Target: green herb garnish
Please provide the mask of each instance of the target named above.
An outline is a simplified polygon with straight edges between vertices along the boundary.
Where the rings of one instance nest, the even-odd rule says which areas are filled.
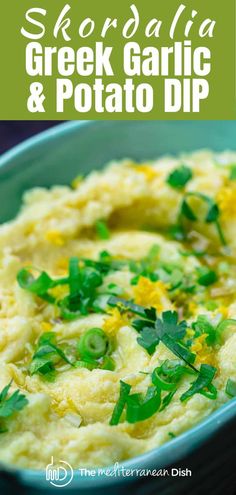
[[[123,411],[126,405],[126,419],[130,424],[145,420],[149,418],[159,410],[161,403],[161,396],[160,391],[154,386],[148,387],[145,397],[141,393],[130,394],[131,386],[123,381],[120,381],[120,395],[116,405],[113,411],[112,417],[110,421],[110,425],[117,425],[119,422]]]
[[[177,390],[178,385],[180,381],[185,374],[195,374],[195,371],[188,367],[184,366],[182,361],[166,360],[162,365],[154,369],[152,376],[152,383],[157,387],[163,391],[169,392],[162,399],[160,411],[162,411],[169,405]]]
[[[197,318],[196,322],[192,323],[192,326],[195,331],[195,339],[203,334],[207,334],[206,341],[207,345],[211,345],[215,344],[216,340],[216,330],[206,315],[199,315]]]
[[[217,282],[218,278],[216,272],[204,266],[205,267],[201,267],[197,268],[198,279],[197,280],[199,284],[206,287],[211,285]]]
[[[184,217],[193,223],[199,219],[189,204],[188,199],[192,197],[196,198],[204,202],[208,206],[207,212],[204,218],[205,223],[214,223],[216,227],[221,243],[225,246],[226,242],[220,223],[219,219],[220,215],[220,211],[218,206],[213,199],[206,195],[201,193],[195,192],[189,192],[185,194],[182,203],[180,213],[180,221],[182,216]]]
[[[56,335],[52,332],[45,332],[39,339],[36,350],[33,356],[32,361],[29,367],[29,371],[31,375],[38,373],[43,376],[48,380],[53,380],[55,376],[56,366],[61,360],[68,364],[73,365],[71,361],[67,357],[64,352],[60,349],[56,343]]]
[[[116,307],[117,306],[123,309],[129,310],[135,314],[155,320],[156,312],[154,308],[150,309],[145,309],[145,308],[141,306],[136,304],[119,297],[111,296],[108,301],[108,305],[112,307]],[[147,311],[148,313],[152,310],[152,317],[150,317],[151,315],[149,314],[147,317]]]
[[[79,354],[82,359],[87,358],[98,359],[102,357],[107,353],[108,347],[108,339],[105,333],[102,329],[98,328],[93,328],[84,333],[79,340],[77,348]]]
[[[127,401],[127,398],[129,394],[132,386],[122,381],[120,381],[120,395],[118,400],[113,411],[113,413],[110,421],[110,425],[117,425],[119,422],[123,411]]]
[[[145,420],[153,416],[156,412],[164,410],[169,404],[176,393],[178,384],[185,373],[193,374],[194,372],[186,367],[180,362],[166,360],[162,365],[158,367],[152,372],[151,379],[152,384],[149,386],[145,395],[138,393],[130,394],[131,386],[121,381],[120,384],[120,396],[114,409],[110,423],[112,425],[117,425],[119,422],[123,411],[126,406],[126,420],[130,423],[134,423]]]
[[[129,270],[137,275],[131,280],[131,285],[136,285],[141,275],[142,276],[146,277],[153,281],[158,280],[159,276],[155,271],[158,265],[157,264],[159,257],[160,251],[160,247],[157,245],[153,245],[146,256],[142,259],[138,261],[129,261]]]
[[[91,359],[92,360],[86,359],[88,360],[79,360],[75,362],[75,367],[78,368],[85,368],[91,371],[98,368],[98,363],[95,361]]]
[[[186,234],[185,230],[182,225],[178,224],[177,224],[169,227],[168,232],[171,238],[176,240],[179,241],[184,241],[186,238]]]
[[[212,366],[206,364],[202,364],[197,378],[192,384],[188,391],[187,391],[179,398],[182,402],[190,398],[197,393],[198,393],[207,397],[210,399],[216,399],[217,395],[217,391],[212,382],[212,381],[215,376],[217,369]]]
[[[26,290],[49,302],[54,303],[56,299],[48,293],[48,290],[53,288],[59,285],[63,285],[68,284],[68,278],[65,278],[54,280],[45,272],[41,273],[38,278],[34,278],[30,270],[23,268],[18,272],[17,276],[17,280],[21,288]]]
[[[198,250],[185,251],[179,250],[180,254],[184,257],[188,257],[192,256],[197,257],[202,257],[206,255],[207,253],[207,251],[196,251]]]
[[[129,423],[133,424],[139,421],[143,421],[149,418],[155,414],[159,410],[161,403],[161,396],[160,391],[156,387],[150,386],[147,391],[145,396],[143,398],[143,395],[138,393],[129,395],[127,398],[127,403],[126,418]]]
[[[110,237],[110,232],[105,221],[99,220],[95,223],[96,232],[99,239],[104,240],[108,240]]]
[[[232,326],[236,326],[236,319],[228,319],[222,320],[215,326],[211,323],[206,315],[199,315],[196,321],[192,323],[192,327],[195,331],[195,338],[196,338],[203,334],[207,334],[206,341],[207,345],[211,346],[218,343],[221,343],[222,339],[222,334],[228,327]]]
[[[216,340],[220,343],[222,340],[222,335],[225,330],[229,327],[232,326],[236,326],[236,319],[225,319],[227,320],[222,320],[217,326],[215,330],[216,332]]]
[[[158,318],[156,314],[156,310],[153,308],[146,309],[139,305],[134,304],[121,298],[111,297],[108,301],[109,305],[114,306],[118,305],[142,317],[144,319],[132,321],[132,326],[138,331],[139,335],[137,342],[148,351],[149,354],[153,354],[159,342],[161,341],[179,358],[186,362],[191,368],[195,369],[193,365],[196,355],[190,351],[180,340],[184,338],[188,324],[184,321],[178,323],[178,315],[176,311],[167,311],[162,313],[162,319]]]
[[[62,317],[69,320],[75,319],[79,316],[88,314],[92,310],[92,306],[97,294],[96,290],[103,282],[103,278],[100,272],[92,268],[86,266],[79,268],[79,258],[71,258],[69,264],[69,288],[71,293],[58,303],[61,308]]]
[[[19,388],[9,396],[9,392],[12,382],[12,380],[8,385],[4,387],[0,394],[0,433],[4,433],[4,432],[8,431],[5,425],[5,419],[11,417],[14,413],[18,412],[24,408],[28,404],[28,400],[25,395],[21,394]]]
[[[228,379],[227,382],[225,391],[231,398],[236,397],[236,381],[232,380],[233,379]]]
[[[192,179],[193,175],[192,170],[188,167],[184,165],[183,165],[171,172],[166,181],[170,186],[176,189],[181,189]]]
[[[85,264],[79,267],[79,260],[76,256],[69,260],[69,270],[68,277],[54,280],[45,272],[42,272],[36,280],[32,275],[31,271],[24,268],[18,272],[17,277],[18,282],[21,288],[26,290],[34,294],[50,303],[58,306],[61,311],[61,315],[64,319],[71,320],[75,319],[82,315],[86,315],[93,310],[93,303],[97,296],[97,289],[103,282],[103,272]],[[68,295],[61,300],[56,299],[49,291],[58,285],[68,285],[69,289]]]
[[[230,180],[236,180],[236,164],[232,164],[234,165],[231,165],[230,170]]]
[[[105,356],[102,361],[100,365],[100,369],[102,369],[110,371],[114,371],[116,366],[115,361],[109,356]]]

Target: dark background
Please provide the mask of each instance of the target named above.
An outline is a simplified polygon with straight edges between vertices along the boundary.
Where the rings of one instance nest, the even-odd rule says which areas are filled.
[[[27,138],[51,127],[59,124],[62,121],[0,121],[0,154],[1,154]]]

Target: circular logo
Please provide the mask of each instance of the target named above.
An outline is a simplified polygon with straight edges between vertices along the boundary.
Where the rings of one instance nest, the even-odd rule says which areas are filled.
[[[72,482],[74,473],[73,474],[73,469],[69,463],[65,461],[61,460],[59,462],[60,466],[54,466],[54,460],[52,455],[51,461],[52,462],[48,464],[46,468],[46,480],[52,485],[56,487],[64,487],[68,485]]]

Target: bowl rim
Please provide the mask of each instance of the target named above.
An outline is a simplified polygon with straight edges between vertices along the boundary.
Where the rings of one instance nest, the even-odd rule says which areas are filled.
[[[118,466],[133,470],[154,469],[162,469],[176,462],[181,459],[183,455],[191,454],[195,449],[213,436],[219,429],[236,416],[236,397],[227,402],[195,426],[182,433],[177,437],[147,452],[120,463]],[[0,170],[7,170],[13,160],[19,156],[54,138],[58,139],[61,135],[65,136],[76,130],[87,126],[91,126],[107,122],[106,120],[96,121],[92,120],[88,121],[76,120],[78,121],[67,121],[54,126],[31,137],[18,144],[9,150],[4,152],[0,157]],[[67,486],[67,490],[72,490],[76,488],[84,489],[103,488],[127,482],[134,482],[137,476],[128,478],[120,477],[111,477],[97,474],[99,469],[111,469],[115,466],[106,466],[108,467],[95,469],[97,475],[90,477],[80,476],[80,469],[74,469],[74,478],[72,483]],[[7,466],[2,462],[4,469],[8,468],[16,474],[22,481],[25,485],[34,486],[54,489],[45,478],[45,470],[38,470],[22,468],[18,468],[14,466]],[[177,126],[178,122],[176,119],[175,123]],[[113,121],[112,124],[116,123],[118,121]]]
[[[0,155],[0,168],[5,167],[7,168],[11,161],[12,160],[26,152],[36,147],[41,145],[43,142],[47,142],[54,138],[58,138],[61,135],[65,136],[74,130],[79,129],[79,128],[96,124],[97,121],[92,120],[88,121],[76,120],[78,121],[68,121],[55,125],[32,136],[26,139],[7,150]],[[100,122],[105,122],[104,120]]]

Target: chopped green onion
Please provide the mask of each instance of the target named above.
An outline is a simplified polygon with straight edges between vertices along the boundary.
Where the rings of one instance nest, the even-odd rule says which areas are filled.
[[[30,271],[24,268],[18,272],[17,279],[19,284],[22,288],[31,292],[50,303],[55,304],[61,308],[61,316],[66,319],[72,320],[82,315],[86,315],[93,309],[93,302],[97,296],[96,289],[102,284],[104,272],[98,270],[93,267],[87,266],[79,267],[79,260],[76,256],[69,260],[69,277],[53,280],[43,271],[37,279],[33,277]],[[59,285],[69,285],[69,294],[61,300],[57,300],[47,291]]]
[[[114,297],[116,296],[111,296],[108,301],[108,305],[114,307],[118,306],[122,308],[124,308],[131,311],[136,314],[142,316],[146,316],[145,310],[146,309],[141,306],[135,304],[122,298]]]
[[[203,286],[207,286],[206,287],[215,283],[218,279],[216,272],[206,267],[199,267],[201,268],[197,268],[198,278],[198,283]]]
[[[195,250],[189,251],[185,251],[179,250],[180,254],[184,257],[191,257],[189,256],[201,257],[205,256],[207,253],[207,251],[199,251]]]
[[[61,360],[65,361],[68,364],[72,365],[72,363],[67,357],[63,351],[56,345],[56,338],[54,332],[45,332],[40,338],[38,342],[36,350],[33,356],[32,361],[29,367],[29,371],[31,375],[38,373],[45,376],[48,379],[52,379],[55,375],[55,365]]]
[[[171,391],[176,388],[176,386],[175,382],[169,382],[163,379],[160,375],[158,368],[156,368],[153,372],[152,377],[152,381],[154,385],[163,390],[167,391]]]
[[[197,319],[196,321],[192,323],[192,326],[195,331],[195,338],[200,336],[203,334],[207,334],[206,341],[207,345],[213,345],[216,341],[216,331],[214,327],[211,323],[206,315],[198,315]]]
[[[108,349],[108,339],[105,333],[102,329],[98,328],[93,328],[88,330],[85,334],[81,336],[77,347],[79,354],[82,359],[91,358],[97,359],[103,357],[106,353]]]
[[[182,343],[176,341],[172,336],[165,333],[162,337],[161,339],[164,344],[178,357],[181,359],[193,369],[194,369],[193,364],[196,358],[196,354],[195,354],[188,350],[187,346],[186,348]]]
[[[236,381],[233,381],[233,380],[229,378],[227,381],[226,388],[225,390],[227,394],[231,397],[236,397]]]
[[[234,165],[231,165],[230,170],[230,180],[236,180],[236,164],[232,164]]]
[[[152,376],[152,383],[163,390],[167,391],[171,391],[176,388],[176,385],[180,380],[184,374],[191,374],[195,373],[195,372],[183,365],[182,361],[166,360],[162,365],[154,369]]]
[[[171,391],[163,398],[161,406],[159,411],[162,412],[170,403],[172,399],[177,391],[177,388],[175,388]]]
[[[69,261],[69,281],[70,297],[72,298],[78,296],[79,287],[80,281],[79,259],[76,257],[71,257]]]
[[[131,260],[129,262],[129,270],[137,275],[131,280],[131,285],[137,285],[140,275],[148,278],[153,281],[155,281],[159,278],[155,271],[157,267],[158,258],[159,258],[160,249],[159,245],[154,244],[151,248],[146,256],[142,259],[137,261]]]
[[[182,241],[186,239],[186,234],[184,229],[182,225],[176,224],[178,225],[173,225],[169,228],[168,232],[171,238],[172,238],[178,241]]]
[[[110,232],[105,221],[99,220],[95,223],[95,224],[97,235],[101,240],[108,240],[110,237]]]
[[[211,383],[216,373],[216,368],[206,364],[202,364],[196,381],[192,383],[191,387],[185,393],[181,395],[180,399],[182,402],[190,398],[197,393],[199,393],[211,399],[215,399],[217,395],[216,389]]]
[[[115,363],[115,361],[109,356],[105,356],[103,359],[102,364],[101,362],[100,368],[105,370],[114,371],[116,366]]]
[[[51,279],[46,272],[42,272],[36,280],[30,271],[24,268],[18,272],[17,276],[17,280],[21,288],[26,290],[48,301],[48,302],[55,303],[55,298],[49,294],[48,295],[48,290],[53,288],[59,285],[63,285],[68,283],[68,278],[64,278],[56,280]]]
[[[129,395],[132,386],[122,381],[120,381],[120,393],[119,398],[114,408],[112,416],[109,424],[113,426],[118,424],[120,420],[122,413],[127,402],[127,399]]]
[[[71,321],[75,320],[83,314],[87,315],[87,312],[82,312],[84,311],[80,308],[76,310],[72,310],[70,307],[70,305],[71,301],[69,296],[66,296],[65,298],[60,301],[59,300],[58,306],[60,307],[61,313],[61,317],[66,320]]]
[[[136,394],[128,395],[127,400],[127,405],[126,418],[129,423],[134,423],[145,420],[149,418],[159,410],[161,403],[161,397],[160,390],[152,386],[148,388],[145,398],[143,398],[142,394]]]
[[[115,370],[115,363],[113,359],[109,356],[105,356],[101,362],[97,361],[96,360],[87,358],[88,359],[80,360],[76,361],[74,365],[77,369],[79,367],[82,368],[86,368],[90,370],[97,369],[99,369],[113,371]]]
[[[72,270],[72,267],[74,272],[70,273],[70,279],[72,274],[71,289],[72,287],[73,291],[61,301],[58,303],[61,309],[61,313],[63,318],[70,320],[75,319],[82,315],[87,315],[92,309],[93,303],[97,296],[96,289],[102,284],[103,280],[102,276],[98,271],[94,269],[89,267],[85,267],[79,271],[79,275],[75,264],[75,258],[74,260],[74,264],[70,266]],[[77,279],[77,285],[75,284]]]
[[[86,359],[88,360],[79,360],[75,362],[75,367],[78,368],[86,368],[90,370],[92,370],[98,368],[98,363],[92,359],[90,360]]]
[[[223,341],[222,340],[222,335],[225,330],[229,327],[232,326],[236,326],[236,319],[227,319],[222,321],[218,324],[218,325],[215,330],[216,332],[216,340],[219,342]]]

